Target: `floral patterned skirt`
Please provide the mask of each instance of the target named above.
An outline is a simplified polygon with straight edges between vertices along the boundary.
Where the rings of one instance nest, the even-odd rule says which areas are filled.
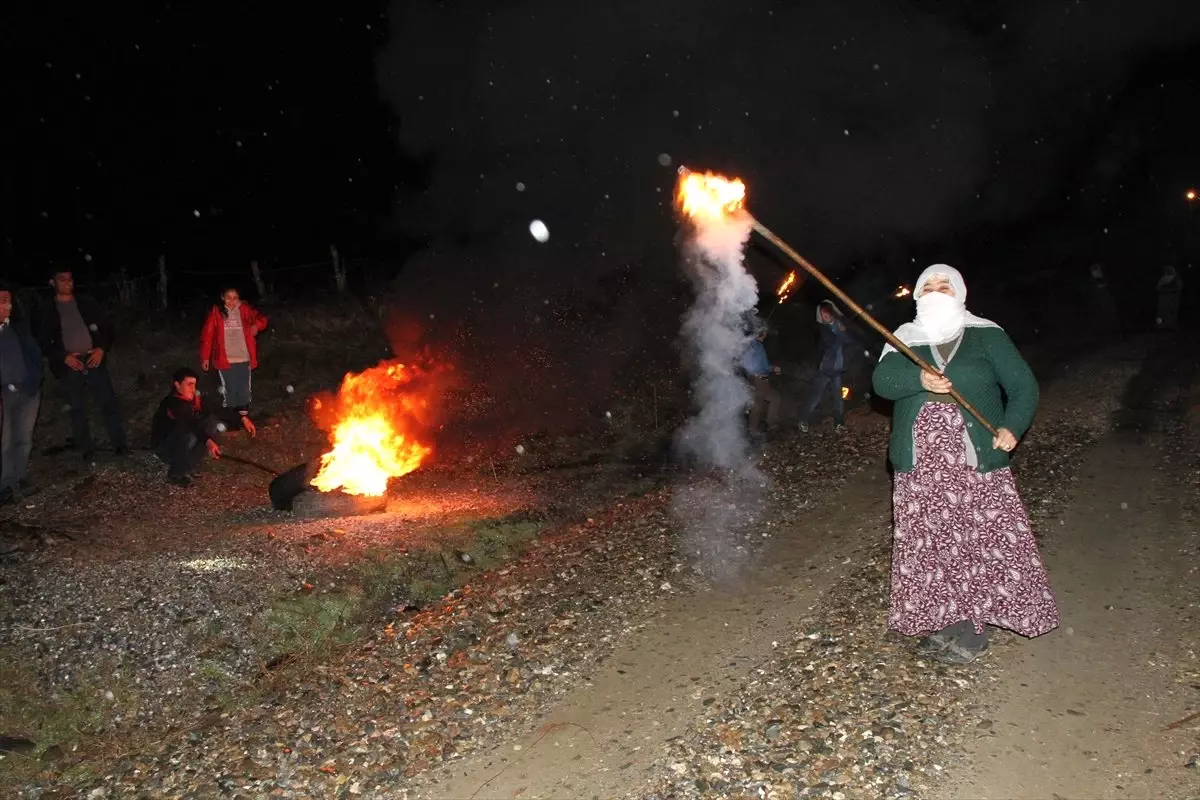
[[[1032,534],[1028,516],[1008,467],[982,474],[967,464],[963,413],[957,405],[928,402],[923,406],[914,425],[914,471],[896,474],[894,485],[894,534],[889,627],[905,635],[926,635],[968,618],[980,634],[986,624],[1002,627],[1028,637],[1041,635],[1059,626],[1059,612]]]

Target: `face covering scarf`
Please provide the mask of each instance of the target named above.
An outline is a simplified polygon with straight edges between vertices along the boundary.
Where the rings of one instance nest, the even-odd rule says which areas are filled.
[[[975,315],[966,310],[965,301],[967,293],[965,283],[959,271],[945,264],[935,264],[924,270],[914,285],[914,293],[919,295],[916,299],[916,316],[914,321],[903,325],[894,332],[898,339],[910,346],[941,344],[953,340],[967,327],[999,327],[993,322]],[[951,296],[937,292],[920,295],[921,291],[931,278],[939,275],[945,277],[955,291],[955,295]],[[881,359],[891,352],[896,352],[892,345],[886,345],[881,354]]]
[[[916,317],[915,322],[927,332],[932,344],[940,344],[954,339],[960,334],[965,322],[966,312],[965,305],[955,297],[938,292],[931,292],[919,297],[916,301]]]

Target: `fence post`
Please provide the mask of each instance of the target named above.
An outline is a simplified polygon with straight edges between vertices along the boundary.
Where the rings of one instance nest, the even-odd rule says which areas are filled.
[[[346,290],[346,277],[345,266],[341,258],[335,245],[330,245],[329,249],[331,256],[336,288],[339,293],[344,293]]]
[[[267,290],[261,274],[259,264],[257,260],[250,261],[250,267],[255,285],[260,299],[264,301],[267,297]]]
[[[158,289],[161,309],[166,310],[168,307],[168,275],[166,267],[166,263],[165,254],[160,254],[158,261]]]
[[[127,270],[123,265],[118,269],[115,282],[118,296],[118,302],[125,307],[133,307],[135,298],[133,283],[129,280]]]

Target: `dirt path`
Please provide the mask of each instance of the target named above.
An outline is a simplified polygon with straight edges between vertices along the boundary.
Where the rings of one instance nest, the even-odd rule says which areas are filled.
[[[1063,627],[1049,636],[997,649],[999,678],[980,700],[982,721],[961,763],[947,767],[934,798],[1183,798],[1197,795],[1197,774],[1184,765],[1200,747],[1197,722],[1169,732],[1163,728],[1197,709],[1197,533],[1183,511],[1192,491],[1164,458],[1162,420],[1152,420],[1149,431],[1117,430],[1091,449],[1078,469],[1079,483],[1045,553],[1063,613]],[[448,765],[435,783],[425,783],[409,796],[423,798],[578,798],[640,796],[654,779],[660,745],[705,717],[705,708],[745,681],[772,651],[796,635],[795,622],[810,612],[833,582],[848,572],[870,542],[886,536],[891,519],[887,474],[874,466],[776,540],[766,566],[737,589],[676,599],[652,625],[630,637],[590,681],[578,683],[549,713],[493,749]],[[1146,370],[1141,386],[1157,385],[1159,370]]]
[[[1052,545],[1045,557],[1062,611],[1061,629],[1009,651],[995,693],[984,698],[985,712],[993,721],[969,747],[967,765],[955,771],[937,793],[938,799],[1009,798],[1182,798],[1200,795],[1200,775],[1185,765],[1200,748],[1200,721],[1167,732],[1166,726],[1197,711],[1197,645],[1199,641],[1197,532],[1183,509],[1195,487],[1187,486],[1186,473],[1164,462],[1162,436],[1129,430],[1114,432],[1091,452],[1080,472],[1082,480],[1059,530],[1050,532]]]
[[[885,534],[890,521],[889,479],[882,462],[867,469],[863,476],[774,540],[762,565],[739,587],[678,598],[654,623],[625,642],[591,680],[582,684],[519,737],[506,740],[496,748],[448,766],[440,783],[412,793],[419,798],[564,798],[618,797],[644,789],[652,761],[661,754],[661,742],[681,734],[721,694],[742,681],[755,665],[768,657],[774,644],[789,641],[797,620],[810,612],[826,588],[853,567],[869,542]]]

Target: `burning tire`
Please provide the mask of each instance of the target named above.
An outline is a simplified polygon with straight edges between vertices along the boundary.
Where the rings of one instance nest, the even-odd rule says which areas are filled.
[[[315,476],[319,467],[319,462],[314,461],[300,464],[282,473],[269,484],[269,494],[273,509],[284,511],[292,511],[297,497],[311,490],[310,482]]]
[[[276,510],[289,511],[302,518],[342,517],[384,512],[388,503],[386,495],[373,496],[351,495],[338,490],[323,492],[310,485],[319,470],[320,461],[313,461],[298,465],[281,474],[270,483],[269,492],[272,505]]]
[[[339,518],[381,513],[387,511],[387,495],[372,496],[349,495],[340,491],[324,492],[314,490],[299,494],[294,500],[292,509],[295,516],[301,519]]]

